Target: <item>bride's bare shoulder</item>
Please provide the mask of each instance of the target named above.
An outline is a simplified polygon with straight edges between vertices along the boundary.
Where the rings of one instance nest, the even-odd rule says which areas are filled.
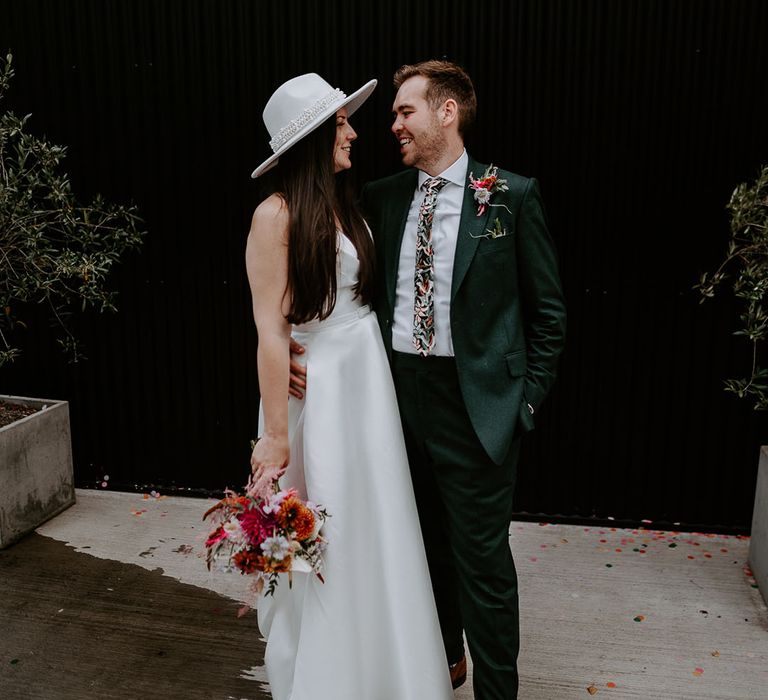
[[[251,222],[250,237],[256,236],[260,237],[264,236],[275,237],[283,239],[287,236],[287,232],[289,220],[289,214],[286,202],[280,194],[276,193],[271,195],[261,202],[255,210]]]

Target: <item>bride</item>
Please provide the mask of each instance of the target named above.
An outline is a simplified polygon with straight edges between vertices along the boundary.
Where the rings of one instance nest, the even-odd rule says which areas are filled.
[[[282,487],[297,487],[302,497],[325,506],[331,516],[325,524],[324,583],[313,575],[293,572],[293,587],[282,579],[273,597],[263,596],[258,605],[259,626],[267,641],[265,660],[273,698],[283,700],[445,700],[453,697],[419,526],[393,385],[376,318],[369,306],[373,290],[374,250],[370,234],[355,204],[345,173],[351,166],[352,145],[357,136],[348,119],[376,87],[373,79],[348,97],[315,74],[306,74],[285,82],[269,99],[263,114],[274,154],[253,172],[254,179],[274,167],[274,191],[254,212],[245,255],[258,335],[258,373],[261,395],[260,436],[251,458],[257,491],[266,492],[278,476]],[[303,345],[310,391],[304,399],[289,396],[289,343],[292,336]]]

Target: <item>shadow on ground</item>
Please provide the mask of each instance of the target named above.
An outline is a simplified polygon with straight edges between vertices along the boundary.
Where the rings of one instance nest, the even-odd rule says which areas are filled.
[[[266,700],[270,697],[251,669],[263,664],[264,644],[260,640],[254,611],[238,619],[238,603],[207,590],[184,584],[154,571],[77,552],[60,542],[34,533],[0,554],[0,699],[5,700],[81,700],[113,698],[129,699],[209,699]]]

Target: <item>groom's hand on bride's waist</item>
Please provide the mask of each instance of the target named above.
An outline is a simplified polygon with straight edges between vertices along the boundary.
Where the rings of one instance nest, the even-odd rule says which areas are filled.
[[[290,362],[289,394],[299,399],[303,399],[306,388],[306,367],[298,361],[298,357],[302,355],[305,351],[304,347],[292,338],[290,339],[290,354],[291,352]]]

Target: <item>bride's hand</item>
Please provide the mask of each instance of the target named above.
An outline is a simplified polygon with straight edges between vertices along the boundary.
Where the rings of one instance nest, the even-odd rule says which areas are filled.
[[[290,450],[287,437],[279,438],[266,435],[260,438],[254,447],[251,457],[251,466],[253,475],[249,491],[253,495],[257,497],[270,495],[272,482],[283,474],[287,466],[290,456]]]

